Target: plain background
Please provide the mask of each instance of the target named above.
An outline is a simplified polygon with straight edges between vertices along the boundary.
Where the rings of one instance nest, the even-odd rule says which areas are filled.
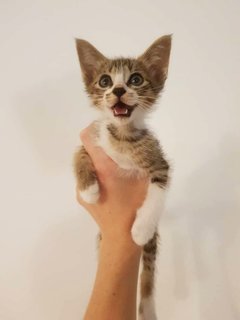
[[[240,104],[239,85],[240,77],[240,1],[224,0],[115,1],[31,0],[14,1],[0,0],[0,7],[0,89],[1,93],[0,110],[0,314],[0,320],[81,320],[90,293],[96,268],[95,236],[97,228],[88,215],[75,201],[75,184],[72,172],[72,155],[79,142],[79,131],[94,118],[83,87],[74,41],[74,36],[87,39],[108,56],[123,55],[138,55],[160,35],[174,33],[169,76],[164,94],[158,108],[149,121],[150,125],[156,132],[173,167],[173,176],[165,213],[160,223],[161,241],[161,250],[158,262],[157,301],[159,319],[170,320],[240,320]]]

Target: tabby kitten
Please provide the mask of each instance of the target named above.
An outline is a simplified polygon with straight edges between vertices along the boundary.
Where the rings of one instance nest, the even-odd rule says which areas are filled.
[[[97,144],[122,168],[126,170],[131,174],[145,175],[149,176],[149,185],[147,195],[142,206],[138,211],[131,231],[134,242],[143,247],[142,259],[143,263],[143,269],[141,277],[141,298],[139,310],[139,320],[157,320],[153,298],[154,274],[158,238],[157,229],[159,218],[163,208],[166,188],[168,184],[169,165],[165,159],[159,143],[152,133],[146,128],[145,121],[146,115],[154,109],[154,105],[162,90],[167,76],[171,44],[171,36],[167,35],[158,39],[140,56],[134,59],[126,58],[108,59],[87,41],[76,39],[76,45],[86,90],[94,106],[100,111],[101,117],[95,124],[95,135]],[[96,174],[91,160],[83,146],[75,155],[75,172],[77,179],[77,185],[81,196],[87,203],[94,203],[98,201],[99,195],[99,187]]]

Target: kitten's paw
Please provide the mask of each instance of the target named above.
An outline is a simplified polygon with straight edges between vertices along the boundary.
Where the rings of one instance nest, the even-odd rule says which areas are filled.
[[[144,245],[153,237],[156,227],[152,227],[147,224],[144,220],[140,219],[137,217],[132,227],[131,233],[134,241],[137,245],[142,246]]]
[[[154,314],[150,316],[146,316],[143,314],[139,314],[138,319],[139,320],[157,320],[157,316]]]
[[[100,194],[99,186],[97,182],[96,181],[93,185],[89,186],[86,190],[82,191],[79,191],[80,195],[81,198],[86,202],[90,204],[98,203],[97,202],[99,198]]]
[[[143,298],[140,304],[139,312],[138,316],[138,320],[157,320],[157,318],[155,310],[154,301],[152,297],[148,297],[150,298]]]

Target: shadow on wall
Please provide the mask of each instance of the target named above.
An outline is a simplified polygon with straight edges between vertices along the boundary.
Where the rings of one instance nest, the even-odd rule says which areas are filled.
[[[85,93],[81,84],[81,76],[79,72],[75,74],[68,74],[61,78],[49,80],[34,88],[29,92],[20,96],[16,97],[14,106],[18,115],[19,121],[26,133],[26,139],[29,143],[29,147],[33,150],[36,160],[45,172],[58,172],[62,170],[64,166],[69,165],[72,159],[71,155],[75,149],[74,142],[77,146],[79,133],[81,129],[93,120],[93,112]]]
[[[217,319],[220,320],[236,320],[240,319],[239,293],[234,285],[235,279],[231,278],[239,272],[240,265],[236,266],[238,257],[230,257],[236,250],[231,251],[230,248],[237,245],[236,239],[239,235],[240,223],[240,203],[239,199],[240,185],[240,170],[239,165],[240,161],[239,142],[235,137],[227,135],[219,146],[218,154],[196,171],[189,177],[187,185],[183,192],[186,197],[187,201],[180,204],[175,212],[182,212],[186,218],[191,244],[191,249],[193,253],[195,274],[198,287],[198,302],[200,319],[209,320]],[[174,250],[174,260],[175,292],[177,299],[183,299],[189,294],[189,290],[185,273],[186,255],[185,242],[173,232]],[[231,264],[234,260],[234,266]]]

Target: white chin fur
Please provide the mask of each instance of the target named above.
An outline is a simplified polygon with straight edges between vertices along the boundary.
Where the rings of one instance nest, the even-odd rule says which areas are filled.
[[[80,197],[86,202],[90,204],[98,203],[97,202],[98,200],[100,195],[99,188],[99,186],[97,182],[96,182],[85,190],[83,191],[79,191]]]

